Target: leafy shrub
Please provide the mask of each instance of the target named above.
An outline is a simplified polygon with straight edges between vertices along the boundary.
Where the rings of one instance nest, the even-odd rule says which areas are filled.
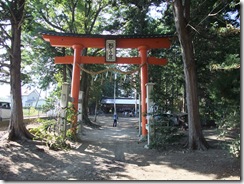
[[[72,141],[76,140],[75,139],[75,136],[72,129],[68,129],[66,132],[66,138]]]
[[[178,132],[178,128],[173,126],[169,125],[170,123],[166,121],[154,121],[152,122],[151,131],[152,129],[150,139],[151,140],[150,144],[150,148],[154,148],[158,150],[167,149],[168,147],[178,143],[182,139],[183,135],[183,134]]]
[[[240,158],[240,147],[241,143],[240,138],[240,134],[238,134],[238,137],[232,141],[229,147],[229,152],[235,157]]]
[[[241,145],[240,138],[240,108],[235,106],[233,107],[229,107],[225,109],[223,110],[226,110],[222,113],[223,115],[219,119],[217,123],[220,131],[219,136],[222,138],[231,137],[233,140],[229,142],[225,142],[225,143],[224,147],[227,148],[230,154],[235,157],[240,158],[240,143]]]
[[[69,149],[70,147],[70,145],[65,141],[67,140],[61,132],[60,136],[57,130],[57,122],[54,120],[39,120],[41,124],[41,126],[34,128],[32,128],[28,131],[34,135],[36,140],[40,140],[44,141],[49,148],[53,150],[60,150]]]

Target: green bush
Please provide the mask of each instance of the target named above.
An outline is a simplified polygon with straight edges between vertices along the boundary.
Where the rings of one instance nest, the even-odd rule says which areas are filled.
[[[40,120],[41,126],[34,128],[32,128],[28,131],[34,135],[36,140],[40,140],[44,141],[49,148],[53,150],[65,150],[70,148],[70,144],[69,144],[66,142],[67,140],[62,133],[57,133],[57,121],[53,120]]]
[[[67,139],[72,140],[74,140],[74,136],[72,131],[73,130],[69,129],[66,131],[66,135]]]
[[[150,148],[155,148],[153,149],[161,150],[166,149],[171,146],[179,143],[183,136],[183,134],[178,132],[178,127],[176,127],[169,125],[170,123],[166,121],[153,121],[152,124],[151,129],[150,144]]]
[[[219,131],[220,132],[219,135],[221,138],[231,137],[232,139],[232,141],[226,141],[223,146],[228,149],[229,153],[233,156],[239,158],[240,158],[240,143],[241,145],[240,138],[240,108],[235,106],[228,106],[227,108],[223,109],[223,112],[219,112],[223,115],[218,119],[217,123]]]
[[[241,143],[240,138],[240,134],[238,134],[238,137],[232,141],[230,145],[229,146],[229,151],[231,154],[232,155],[235,157],[240,158],[240,147]]]

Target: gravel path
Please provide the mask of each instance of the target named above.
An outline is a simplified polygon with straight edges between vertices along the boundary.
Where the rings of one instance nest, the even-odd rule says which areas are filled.
[[[118,127],[112,127],[112,117],[103,117],[98,117],[97,124],[102,126],[98,129],[93,129],[84,125],[82,133],[82,142],[74,145],[74,149],[67,151],[56,151],[50,150],[44,145],[31,142],[18,143],[14,142],[7,143],[2,141],[0,143],[0,179],[5,180],[94,180],[100,181],[103,180],[240,180],[240,161],[230,157],[226,151],[219,148],[211,149],[207,151],[198,151],[190,152],[181,148],[172,150],[159,151],[151,149],[144,149],[146,142],[142,142],[138,143],[138,129],[136,128],[137,122],[137,118],[119,118],[119,123]],[[215,139],[216,142],[216,137],[211,132],[206,136],[209,141]],[[0,134],[4,134],[1,130]]]

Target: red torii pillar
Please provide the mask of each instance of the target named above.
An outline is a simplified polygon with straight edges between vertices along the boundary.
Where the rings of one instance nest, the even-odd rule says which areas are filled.
[[[71,92],[71,97],[73,98],[73,102],[74,108],[77,112],[78,110],[79,92],[80,90],[80,75],[81,71],[80,70],[79,63],[81,55],[81,52],[84,47],[81,45],[73,45],[72,48],[74,49],[74,53],[73,68],[72,75]],[[76,131],[77,117],[77,116],[72,117],[74,118],[72,124],[74,125],[72,126],[75,130],[73,131]]]
[[[148,83],[148,71],[147,54],[147,49],[149,49],[145,46],[140,46],[138,49],[140,53],[141,59],[141,65],[142,63],[141,72],[141,100],[142,108],[141,106],[142,115],[141,120],[142,118],[142,123],[141,121],[142,127],[142,136],[146,136],[147,134],[146,126],[147,120],[145,115],[144,114],[146,111],[147,113],[146,97],[147,99],[146,88],[146,83]]]
[[[148,83],[148,64],[163,65],[167,63],[167,59],[162,59],[151,57],[147,57],[147,50],[154,48],[170,48],[170,36],[158,35],[146,35],[142,36],[138,35],[90,35],[59,33],[51,32],[49,33],[43,33],[44,40],[48,41],[52,46],[63,47],[72,47],[74,50],[74,56],[56,57],[54,62],[57,64],[73,64],[72,80],[71,89],[71,97],[73,98],[73,102],[75,110],[78,111],[78,105],[80,85],[80,69],[79,64],[141,64],[141,93],[142,127],[142,135],[144,138],[147,134],[146,126],[147,122],[146,116],[143,115],[147,112],[146,95],[146,83]],[[91,47],[92,48],[105,48],[105,40],[110,39],[116,40],[116,44],[117,48],[138,48],[141,57],[127,58],[117,58],[115,63],[106,62],[104,57],[99,57],[81,56],[81,51],[85,48]],[[76,128],[77,117],[78,116],[74,117],[73,128]]]

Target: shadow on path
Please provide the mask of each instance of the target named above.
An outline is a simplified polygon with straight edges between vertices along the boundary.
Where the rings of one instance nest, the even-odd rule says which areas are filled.
[[[98,129],[92,129],[84,125],[82,135],[82,142],[76,144],[74,149],[67,151],[54,151],[50,150],[44,145],[34,142],[25,142],[21,143],[11,142],[0,145],[0,179],[11,181],[15,180],[48,181],[56,180],[60,181],[69,180],[95,180],[99,181],[104,180],[240,180],[240,160],[233,159],[228,155],[227,151],[223,150],[218,147],[205,151],[198,151],[190,152],[180,147],[173,150],[158,151],[153,149],[144,149],[146,142],[138,143],[139,139],[137,125],[138,122],[136,118],[119,118],[119,122],[118,127],[112,127],[112,117],[103,117],[99,116],[96,123],[102,126]],[[208,140],[218,142],[214,135],[214,130],[206,131]]]

